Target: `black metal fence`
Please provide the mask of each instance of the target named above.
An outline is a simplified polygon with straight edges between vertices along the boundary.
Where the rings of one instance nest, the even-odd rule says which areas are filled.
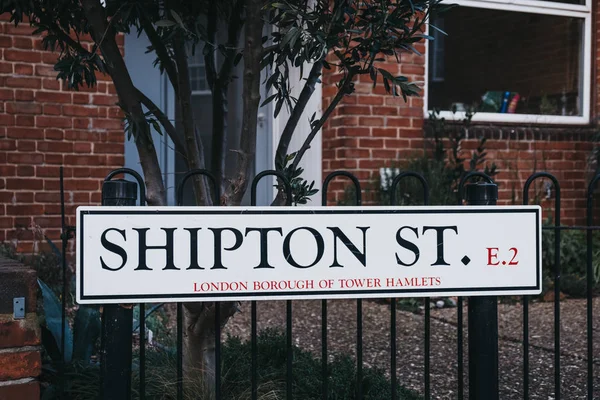
[[[587,232],[586,299],[586,333],[587,347],[585,361],[587,378],[586,399],[591,400],[600,398],[598,388],[594,393],[594,364],[599,362],[594,357],[593,305],[594,285],[592,231],[600,230],[600,226],[593,226],[594,193],[600,174],[595,176],[589,184],[587,195],[587,224],[583,226],[562,226],[560,220],[561,196],[560,183],[551,173],[539,172],[530,176],[523,188],[523,204],[529,204],[529,192],[534,182],[539,179],[547,179],[552,182],[555,190],[554,225],[543,228],[554,232],[554,269],[553,273],[554,309],[553,333],[554,337],[554,378],[553,399],[561,399],[561,306],[561,233],[565,230],[581,230]],[[111,346],[115,346],[115,334],[119,332],[131,332],[132,310],[118,306],[106,306],[104,310],[105,316],[110,313],[112,324],[103,322],[104,336],[102,366],[105,381],[110,378],[111,393],[103,393],[106,399],[129,398],[130,383],[120,386],[115,380],[130,381],[131,367],[131,338],[125,342],[125,350],[121,341],[117,350],[111,351],[121,359],[129,357],[129,367],[122,370],[113,370],[121,367],[113,365],[107,366]],[[524,400],[531,397],[531,375],[529,309],[531,296],[523,296],[522,301],[522,396]],[[456,395],[459,400],[465,398],[463,310],[465,299],[459,296],[457,303],[456,337],[457,373]],[[424,399],[431,399],[431,321],[430,298],[424,298],[423,355]],[[328,342],[328,300],[321,300],[321,355],[322,399],[328,399],[328,377],[330,372]],[[359,298],[356,302],[356,399],[363,399],[363,301]],[[397,399],[397,368],[399,361],[397,353],[397,304],[393,298],[390,304],[390,355],[389,362],[391,385],[391,399]],[[286,339],[287,347],[286,382],[286,399],[292,399],[293,385],[293,346],[292,341],[293,301],[286,301]],[[247,371],[251,378],[251,398],[256,400],[258,395],[257,358],[257,319],[258,309],[256,301],[251,301],[251,369]],[[144,399],[146,390],[146,370],[145,305],[139,304],[139,396]],[[183,399],[183,304],[177,303],[177,399]],[[215,311],[215,399],[221,399],[221,344],[220,307],[216,304]],[[326,207],[328,188],[334,178],[347,178],[354,187],[355,205],[362,205],[361,182],[352,174],[345,171],[337,171],[328,175],[324,180],[322,188],[322,205]],[[429,190],[427,182],[420,174],[413,172],[402,172],[394,178],[390,188],[390,200],[392,205],[398,205],[397,190],[401,181],[414,178],[422,185],[424,206],[429,204]],[[291,188],[286,178],[279,171],[263,171],[255,177],[251,185],[251,205],[256,205],[256,192],[259,181],[269,175],[277,177],[283,184],[287,193],[288,205],[291,200]],[[219,204],[219,195],[214,177],[207,170],[193,170],[186,174],[177,190],[177,204],[182,205],[185,182],[195,175],[204,175],[214,188],[215,204]],[[139,205],[145,205],[145,188],[142,178],[133,170],[123,168],[111,172],[104,181],[108,181],[118,174],[130,174],[136,179],[139,189]],[[492,179],[482,173],[474,172],[466,175],[460,182],[458,189],[462,205],[462,196],[464,185],[475,177],[493,183]],[[67,250],[67,242],[72,238],[73,228],[66,224],[63,200],[63,251]],[[65,280],[63,287],[63,311],[62,316],[63,332],[66,324],[65,301],[67,297],[67,285]],[[63,257],[63,275],[67,267]],[[118,324],[125,324],[127,329],[120,329]],[[64,348],[64,340],[60,345]]]

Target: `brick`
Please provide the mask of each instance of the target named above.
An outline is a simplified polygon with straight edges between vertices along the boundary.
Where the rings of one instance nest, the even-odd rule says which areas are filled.
[[[42,86],[44,90],[51,90],[56,91],[61,90],[61,81],[54,79],[48,78],[46,78],[42,80]]]
[[[64,136],[64,131],[59,129],[45,129],[44,132],[45,138],[48,140],[63,140]]]
[[[123,123],[121,120],[111,119],[92,119],[92,124],[93,128],[98,129],[114,130],[118,130],[123,128]]]
[[[73,143],[69,142],[51,141],[46,141],[42,142],[38,142],[37,147],[37,151],[44,153],[69,153],[73,152]]]
[[[95,105],[113,106],[118,102],[118,98],[116,96],[108,95],[93,95],[92,98],[92,103]]]
[[[384,146],[384,140],[382,139],[365,138],[361,138],[360,140],[359,138],[359,147],[364,148],[383,148]]]
[[[4,33],[11,35],[31,36],[32,33],[34,29],[27,24],[20,24],[15,26],[14,24],[4,24]]]
[[[394,128],[373,128],[372,131],[372,136],[377,137],[392,137],[394,138],[398,136],[398,129]]]
[[[387,117],[386,120],[386,126],[405,127],[410,127],[411,125],[411,119],[407,118],[399,118]]]
[[[37,166],[36,169],[36,176],[41,177],[58,177],[59,175],[60,168],[57,166],[50,166],[47,165],[43,166]],[[46,154],[45,156],[47,160],[50,155]],[[62,154],[60,157],[61,163],[62,161]]]
[[[373,114],[378,115],[390,115],[392,116],[399,115],[399,112],[397,107],[374,107],[373,110]]]
[[[370,115],[371,113],[371,108],[368,106],[362,106],[344,105],[340,112],[343,112],[344,114],[355,115]]]
[[[40,387],[39,382],[35,381],[31,381],[31,382],[15,384],[5,385],[0,386],[0,400],[4,400],[31,399],[31,400],[40,398]]]
[[[13,115],[1,114],[0,115],[0,126],[10,126],[14,125],[15,119]]]
[[[35,118],[36,126],[41,127],[64,128],[69,128],[73,125],[71,119],[62,117],[50,116],[38,116]]]
[[[6,139],[0,141],[0,150],[5,151],[13,151],[17,149],[17,142],[14,140],[6,140]]]
[[[43,182],[38,179],[32,179],[28,177],[21,178],[6,178],[6,188],[9,190],[39,190],[43,189]],[[25,172],[27,176],[34,176],[34,171],[32,166],[22,166],[17,169],[17,174],[20,175],[21,171]]]
[[[7,114],[40,114],[42,110],[42,106],[36,103],[20,102],[9,102],[5,104]]]
[[[12,45],[12,36],[0,35],[0,48],[10,48]]]
[[[373,127],[375,126],[379,127],[384,125],[384,118],[380,117],[360,117],[359,120],[359,124],[362,126],[368,126]]]
[[[107,160],[106,156],[98,155],[65,155],[64,160],[65,164],[71,165],[82,166],[90,166],[107,165]]]
[[[46,154],[45,153],[44,158],[46,164],[56,164],[60,165],[64,163],[63,162],[64,158],[62,154]]]
[[[4,101],[9,100],[13,100],[14,96],[14,94],[13,90],[7,89],[0,89],[0,100]]]
[[[15,195],[15,199],[17,203],[33,203],[33,199],[34,197],[32,192],[16,192]]]
[[[35,65],[35,75],[40,76],[49,77],[53,77],[55,78],[58,72],[54,70],[54,67],[45,65]]]
[[[16,90],[15,93],[15,99],[18,101],[33,101],[34,99],[34,92],[30,90]]]
[[[70,93],[59,92],[55,92],[39,91],[41,92],[36,92],[35,97],[36,102],[48,103],[70,103],[72,98]]]
[[[351,127],[342,127],[344,128],[339,128],[337,131],[337,136],[339,137],[354,136],[361,136],[368,137],[369,135],[369,128],[365,127],[349,128]]]
[[[39,203],[60,203],[60,193],[58,192],[39,192],[35,194],[35,201]]]
[[[22,139],[44,139],[44,134],[43,130],[34,128],[22,127],[11,127],[7,128],[7,137],[11,138]]]
[[[71,105],[64,105],[62,108],[63,114],[69,116],[77,116],[90,117],[94,117],[98,115],[98,107],[93,106]]]
[[[37,63],[41,61],[41,56],[40,52],[28,51],[9,49],[4,49],[4,59],[8,61],[19,61],[31,63]]]
[[[21,77],[7,77],[5,83],[7,87],[13,87],[19,89],[27,88],[34,89],[41,89],[41,81],[39,78]]]
[[[78,104],[91,104],[90,100],[90,96],[89,94],[79,93],[74,93],[73,96],[73,103]]]
[[[75,143],[73,147],[73,152],[78,153],[91,153],[92,144],[90,143]]]
[[[0,165],[0,176],[5,177],[11,176],[15,176],[16,174],[16,166],[12,165]],[[0,202],[4,202],[1,200],[0,198]]]
[[[62,114],[62,110],[60,105],[56,104],[44,104],[43,109],[43,114],[48,115],[60,115]]]
[[[15,119],[15,123],[17,126],[30,127],[36,126],[35,125],[35,117],[32,115],[17,115]]]
[[[65,190],[79,190],[92,191],[96,191],[100,189],[101,180],[95,179],[68,179],[64,181],[65,186]]]
[[[358,99],[358,103],[362,105],[383,105],[383,101],[384,101],[382,96],[359,96]]]
[[[41,164],[44,160],[44,155],[39,153],[9,153],[7,156],[7,160],[9,163],[20,164]]]
[[[22,351],[24,352],[4,353],[0,353],[0,365],[4,365],[0,372],[0,381],[13,380],[29,377],[36,377],[40,375],[41,369],[41,357],[39,352],[35,351]]]
[[[17,146],[18,150],[22,152],[30,152],[35,151],[36,146],[36,142],[35,141],[23,140],[19,140]]]
[[[94,143],[94,153],[99,154],[103,153],[106,154],[110,153],[111,154],[120,154],[124,153],[124,145],[122,144],[99,143],[98,143]]]
[[[46,64],[50,64],[54,65],[58,59],[58,53],[44,52],[42,54],[42,62]]]
[[[14,73],[18,75],[33,75],[33,66],[32,66],[28,64],[15,64],[14,67]]]

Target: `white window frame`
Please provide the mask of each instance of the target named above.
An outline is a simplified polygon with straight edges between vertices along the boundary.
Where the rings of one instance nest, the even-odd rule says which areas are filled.
[[[188,66],[190,72],[194,68],[198,67],[202,67],[206,68],[203,55],[202,57],[201,49],[197,47],[196,54],[190,55],[190,60]],[[208,87],[208,83],[205,76],[204,78],[207,89],[201,90],[192,90],[192,96],[199,95],[211,95],[211,91]],[[190,81],[191,79],[191,73],[190,75]]]
[[[523,114],[491,113],[478,112],[473,117],[472,121],[487,122],[512,123],[581,125],[590,124],[591,102],[592,55],[592,9],[591,0],[585,0],[585,4],[581,5],[535,0],[455,0],[451,3],[464,7],[509,11],[579,18],[583,20],[583,38],[582,49],[583,53],[581,73],[582,85],[581,91],[582,103],[582,115],[574,116]],[[425,65],[424,114],[425,119],[429,117],[428,101],[429,79],[429,43],[426,43]],[[439,116],[448,119],[462,119],[466,116],[464,112],[441,111]]]

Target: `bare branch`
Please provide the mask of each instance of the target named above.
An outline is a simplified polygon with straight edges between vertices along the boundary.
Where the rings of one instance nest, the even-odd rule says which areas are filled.
[[[115,38],[116,32],[108,23],[104,9],[99,0],[82,0],[81,4],[91,29],[91,33],[94,41],[99,47],[105,60],[106,68],[112,79],[118,95],[121,106],[131,117],[137,125],[143,128],[137,133],[135,142],[144,174],[147,190],[147,200],[150,205],[166,205],[166,194],[157,155],[146,119],[139,99]]]
[[[140,19],[141,25],[145,32],[161,64],[165,70],[171,84],[174,89],[176,97],[178,93],[177,69],[166,47],[162,41],[159,35],[148,18],[142,12],[142,16]]]
[[[217,11],[217,1],[211,1],[209,7],[207,18],[207,39],[204,46],[204,53],[206,77],[208,85],[212,90],[217,78],[215,54],[216,50],[216,42],[217,22],[218,18]]]
[[[238,0],[232,8],[229,22],[228,23],[228,37],[226,47],[226,56],[219,72],[219,79],[223,82],[228,82],[230,79],[236,56],[238,50],[238,46],[240,34],[243,27],[243,21],[242,16],[244,1],[242,0]]]
[[[213,76],[214,81],[211,87],[212,93],[213,128],[212,135],[212,156],[211,169],[217,179],[217,186],[221,188],[225,178],[225,170],[227,153],[228,108],[227,90],[230,82],[237,50],[242,24],[241,15],[243,8],[243,0],[238,0],[232,9],[228,25],[228,34],[225,58],[217,75],[214,69],[215,65],[211,63],[211,70],[210,75],[215,75],[217,77]],[[209,74],[207,68],[207,77]]]
[[[174,126],[168,118],[156,104],[142,92],[136,88],[136,90],[141,102],[154,116],[163,127],[168,135],[171,139],[174,145],[176,152],[180,153],[183,157],[187,159],[187,156],[185,148],[178,135]]]
[[[313,64],[307,79],[290,116],[282,132],[278,145],[276,153],[276,159],[283,159],[288,153],[288,148],[299,121],[308,103],[314,92],[316,85],[320,78],[322,72],[323,64],[322,59]]]
[[[245,35],[244,58],[243,87],[243,111],[238,170],[238,174],[234,179],[225,195],[230,204],[240,204],[248,184],[248,179],[252,174],[253,163],[256,149],[256,137],[258,118],[258,111],[260,104],[260,61],[262,54],[262,38],[263,20],[261,16],[262,0],[248,0],[246,10]]]
[[[352,81],[354,75],[350,74],[345,77],[343,82],[340,86],[335,96],[321,117],[312,127],[311,131],[294,158],[292,165],[292,170],[296,169],[304,154],[310,147],[311,142],[330,116],[344,96],[348,93],[348,86]]]
[[[184,136],[184,140],[186,145],[188,160],[188,164],[191,169],[198,169],[205,168],[204,153],[200,151],[202,146],[201,139],[196,133],[193,117],[193,112],[191,102],[191,91],[189,69],[185,44],[185,38],[180,32],[175,38],[173,42],[173,47],[176,65],[178,72],[179,101],[182,117]],[[197,176],[194,180],[194,186],[196,197],[197,205],[212,205],[212,201],[206,180],[203,176]]]

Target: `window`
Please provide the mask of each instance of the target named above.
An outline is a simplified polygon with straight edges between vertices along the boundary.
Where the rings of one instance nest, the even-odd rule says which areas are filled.
[[[430,33],[435,39],[427,44],[427,73],[426,114],[433,109],[441,110],[442,116],[451,117],[451,109],[460,112],[470,109],[476,110],[474,120],[500,122],[583,124],[589,122],[590,110],[591,66],[591,0],[542,1],[538,0],[454,0],[459,6],[431,20],[431,24],[446,32],[447,36],[430,27]]]
[[[210,94],[206,79],[206,73],[204,59],[200,48],[198,47],[193,55],[192,54],[189,60],[189,70],[192,93],[193,95],[200,94]]]

